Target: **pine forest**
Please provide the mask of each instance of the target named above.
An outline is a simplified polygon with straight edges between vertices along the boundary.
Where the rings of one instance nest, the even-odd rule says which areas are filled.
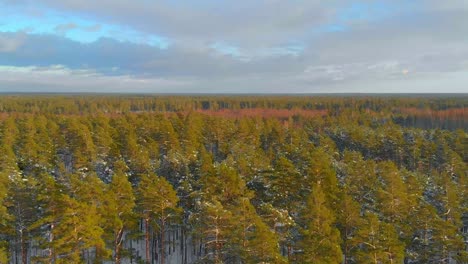
[[[22,264],[37,263],[141,263],[145,264],[234,263],[392,264],[407,263],[468,263],[468,128],[467,95],[269,95],[179,95],[3,94],[0,98],[0,263]]]

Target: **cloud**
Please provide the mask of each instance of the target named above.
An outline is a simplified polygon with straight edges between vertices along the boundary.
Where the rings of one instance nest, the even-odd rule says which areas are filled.
[[[18,33],[11,33],[13,34],[4,35],[0,35],[0,54],[3,53],[12,53],[16,51],[23,43],[25,38],[24,34]]]
[[[88,26],[84,25],[78,25],[77,23],[69,22],[71,23],[62,24],[58,24],[58,25],[54,27],[54,32],[58,34],[59,35],[65,36],[73,40],[78,40],[86,43],[84,35],[86,34],[91,36],[92,37],[99,38],[98,32],[102,30],[102,26],[100,24],[96,24]],[[66,34],[72,31],[76,31],[74,35],[68,35]],[[97,37],[94,35],[98,35]],[[92,42],[94,41],[90,41],[88,42]]]
[[[175,45],[163,50],[153,46],[119,41],[107,38],[102,38],[95,42],[87,44],[76,42],[60,36],[48,35],[38,35],[28,34],[23,41],[23,45],[14,52],[0,56],[0,65],[27,66],[33,65],[42,66],[61,64],[73,69],[90,68],[105,74],[128,74],[142,76],[155,76],[162,77],[169,76],[185,76],[203,78],[211,78],[215,76],[224,77],[265,73],[287,73],[293,70],[299,70],[301,66],[300,58],[290,54],[281,54],[265,57],[255,57],[248,61],[242,60],[231,55],[221,54],[211,47],[199,48],[191,48]],[[15,35],[11,33],[0,33],[1,38],[7,39]],[[112,70],[115,66],[119,69],[117,72]]]
[[[67,33],[69,31],[78,28],[78,26],[74,23],[69,23],[65,24],[61,24],[56,26],[54,30],[59,34],[61,34],[62,35]]]
[[[139,31],[160,35],[184,43],[188,42],[192,45],[204,45],[208,42],[223,41],[246,47],[255,47],[283,45],[290,38],[299,39],[304,37],[303,32],[312,32],[314,28],[328,21],[334,15],[337,1],[333,0],[325,2],[317,0],[295,0],[291,3],[277,0],[243,1],[230,3],[210,0],[203,0],[195,2],[163,1],[101,0],[102,1],[76,0],[65,1],[45,0],[37,2],[56,10],[78,14],[85,14],[89,17],[105,18],[107,22],[122,25],[127,25]],[[15,1],[20,4],[28,1]]]
[[[296,0],[288,1],[272,0],[227,2],[210,0],[201,0],[197,2],[108,0],[97,1],[79,0],[64,1],[52,0],[31,1],[27,0],[9,0],[8,5],[42,7],[44,13],[52,13],[61,17],[53,32],[8,33],[0,31],[0,64],[23,68],[33,67],[50,69],[54,65],[62,65],[76,76],[79,71],[89,72],[98,76],[82,76],[88,83],[69,77],[75,84],[65,83],[66,87],[78,84],[90,87],[92,83],[113,85],[110,80],[132,79],[131,84],[146,91],[157,79],[183,84],[171,87],[180,91],[258,92],[383,91],[435,91],[437,86],[443,91],[463,91],[462,83],[467,79],[462,76],[468,69],[468,3],[457,1],[449,4],[434,0],[396,1],[340,1]],[[41,82],[59,87],[61,82]],[[82,41],[88,33],[88,41]]]
[[[126,75],[114,76],[107,76],[91,70],[73,70],[61,65],[54,65],[47,67],[22,67],[0,66],[0,92],[52,92],[56,91],[65,92],[163,92],[169,92],[175,88],[186,85],[184,81],[167,80],[162,78],[146,78],[144,79]]]
[[[99,24],[96,24],[88,27],[84,27],[84,30],[88,32],[97,32],[101,30],[102,28],[103,27]]]

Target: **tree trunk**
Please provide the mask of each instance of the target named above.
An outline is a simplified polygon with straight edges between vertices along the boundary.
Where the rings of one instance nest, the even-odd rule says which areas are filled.
[[[21,252],[22,264],[27,264],[27,248],[25,246],[25,242],[24,237],[23,230],[24,229],[20,230],[20,242]]]
[[[343,242],[344,245],[343,246],[344,250],[343,255],[344,255],[344,259],[343,263],[345,264],[349,264],[348,257],[349,259],[349,251],[350,251],[348,243],[348,226],[347,223],[344,232],[345,238]]]
[[[49,259],[50,263],[55,263],[55,259],[54,252],[52,247],[49,248]],[[54,239],[53,231],[55,226],[56,225],[52,224],[50,226],[50,234],[49,239],[50,247],[52,243]]]
[[[149,240],[149,218],[147,218],[143,221],[145,221],[145,234],[146,252],[146,260],[147,264],[151,263],[150,262]]]
[[[185,233],[185,227],[182,226],[181,232],[182,232],[181,244],[183,247],[182,253],[183,255],[183,264],[187,264],[187,245],[186,241],[187,239]]]
[[[216,220],[215,238],[215,263],[218,264],[220,262],[219,259],[219,241],[218,234],[219,236],[218,228],[218,224]]]
[[[165,264],[165,221],[164,217],[162,218],[161,219],[161,264]]]
[[[121,262],[121,254],[120,249],[121,251],[121,245],[123,233],[123,228],[121,228],[117,233],[115,239],[115,245],[114,249],[115,253],[115,264],[120,264]]]

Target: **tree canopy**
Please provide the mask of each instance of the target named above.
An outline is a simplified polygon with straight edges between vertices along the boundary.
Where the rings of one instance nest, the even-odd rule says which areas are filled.
[[[0,263],[100,263],[104,261],[146,263],[452,263],[467,263],[468,198],[467,151],[467,97],[433,96],[358,96],[180,96],[2,95],[0,101]]]

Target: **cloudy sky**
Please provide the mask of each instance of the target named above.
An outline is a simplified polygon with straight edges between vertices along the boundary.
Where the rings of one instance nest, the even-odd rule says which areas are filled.
[[[391,0],[387,1],[329,0],[193,0],[0,0],[0,92],[100,92],[199,93],[301,93],[368,92],[372,93],[413,92],[417,93],[432,92],[468,92],[468,0]]]

